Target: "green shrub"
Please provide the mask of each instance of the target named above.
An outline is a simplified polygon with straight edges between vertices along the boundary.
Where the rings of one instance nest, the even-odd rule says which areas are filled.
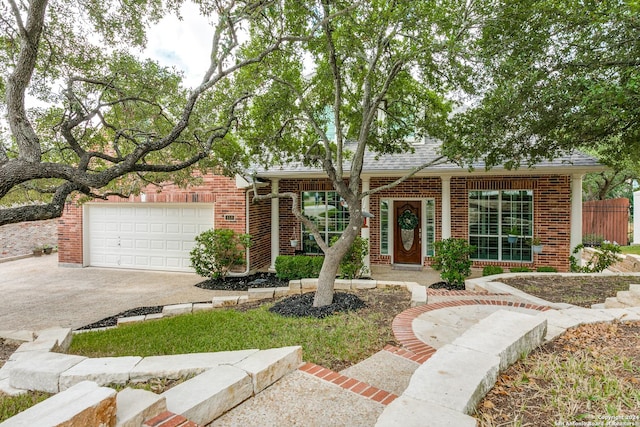
[[[450,284],[459,288],[464,288],[464,284],[465,278],[471,274],[471,268],[472,262],[469,257],[475,251],[474,247],[469,245],[465,239],[451,238],[434,242],[435,252],[432,267],[436,270],[441,271],[441,278]]]
[[[363,274],[367,274],[368,272],[367,268],[365,267],[364,260],[368,253],[368,240],[357,235],[354,241],[340,262],[340,277],[344,279],[355,279],[360,278]],[[336,243],[341,236],[334,236],[329,243],[332,245]]]
[[[554,267],[550,266],[539,266],[541,267],[537,267],[536,271],[539,272],[543,272],[556,273],[557,271],[558,270]]]
[[[322,256],[290,255],[281,255],[276,258],[275,266],[276,272],[276,276],[281,279],[288,280],[295,280],[305,278],[318,278],[324,259]]]
[[[596,252],[590,260],[584,266],[580,266],[575,256],[578,254],[580,250],[584,249],[584,245],[582,244],[577,245],[569,259],[570,263],[570,268],[572,272],[589,273],[597,273],[601,272],[612,265],[618,262],[620,259],[618,255],[621,251],[620,246],[610,243],[603,242],[599,248],[593,248]]]
[[[513,273],[528,272],[532,272],[531,268],[525,267],[510,267],[509,271]]]
[[[487,276],[491,275],[502,274],[504,271],[502,267],[498,266],[489,265],[484,267],[482,272],[482,276]]]
[[[211,278],[223,278],[227,275],[231,268],[245,263],[245,251],[250,245],[250,240],[251,236],[247,234],[239,234],[232,230],[228,229],[212,229],[202,233],[195,238],[196,244],[190,253],[191,264],[198,275]]]

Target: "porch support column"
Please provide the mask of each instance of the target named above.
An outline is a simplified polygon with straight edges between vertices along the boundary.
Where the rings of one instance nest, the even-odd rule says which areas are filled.
[[[640,245],[640,191],[635,191],[633,194],[634,199],[633,212],[634,224],[633,245]]]
[[[271,264],[268,271],[275,272],[275,263],[276,259],[279,254],[280,229],[279,222],[279,198],[271,198]],[[271,193],[276,195],[279,191],[279,179],[274,177],[271,181]]]
[[[367,227],[361,228],[361,238],[367,239],[368,245],[368,249],[367,254],[364,260],[364,266],[369,273],[371,273],[370,254],[371,249],[370,238],[370,230],[371,218],[367,218]],[[363,212],[370,212],[370,199],[368,195],[362,199],[362,203],[361,208]],[[369,191],[370,187],[370,177],[363,177],[361,180],[362,189],[361,190],[362,192]]]
[[[582,242],[582,174],[573,174],[571,182],[571,217],[570,240],[570,251],[573,252],[574,248]],[[577,259],[581,261],[581,254],[577,254]]]
[[[441,195],[442,199],[441,204],[441,225],[442,229],[441,232],[441,236],[442,240],[447,239],[451,237],[451,188],[450,190],[451,176],[441,176]]]

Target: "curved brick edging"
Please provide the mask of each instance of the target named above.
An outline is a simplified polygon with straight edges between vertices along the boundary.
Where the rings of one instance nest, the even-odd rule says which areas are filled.
[[[532,309],[542,311],[550,310],[550,307],[525,303],[497,300],[475,299],[473,300],[465,300],[441,302],[411,308],[401,313],[394,318],[392,325],[392,330],[395,337],[405,349],[415,354],[418,358],[410,359],[422,364],[432,356],[436,352],[435,348],[428,345],[415,336],[412,325],[413,320],[422,314],[431,311],[446,308],[462,306],[479,305],[488,305]],[[452,291],[459,293],[456,295],[476,295],[477,293],[466,291]]]
[[[306,363],[297,369],[301,371],[320,379],[339,386],[344,389],[379,403],[385,406],[395,400],[399,396],[361,381],[354,378],[348,377],[339,373],[312,363]]]

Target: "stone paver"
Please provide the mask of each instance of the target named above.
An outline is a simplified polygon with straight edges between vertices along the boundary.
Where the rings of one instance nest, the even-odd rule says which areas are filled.
[[[217,419],[210,425],[214,427],[234,427],[239,426],[248,427],[279,426],[330,427],[368,427],[373,426],[385,407],[379,403],[302,372],[296,371],[287,375],[270,387]]]
[[[82,381],[89,380],[101,385],[116,384],[124,385],[129,381],[130,377],[129,373],[142,359],[142,357],[136,356],[129,356],[125,357],[115,357],[91,358],[84,360],[62,373],[59,380],[59,386],[61,391],[66,389]]]
[[[408,359],[393,354],[388,351],[383,350],[376,353],[363,361],[339,372],[344,376],[355,378],[379,388],[390,392],[399,395],[405,390],[409,383],[411,377],[415,371],[420,365]]]
[[[236,364],[260,350],[251,349],[253,350],[230,351],[211,353],[198,353],[162,356],[154,356],[146,357],[135,366],[130,372],[130,377],[131,381],[138,382],[146,381],[152,378],[170,378],[175,379],[192,374],[197,374],[201,372],[205,369],[216,367],[224,364]]]
[[[112,388],[100,387],[94,383],[86,381],[78,384],[62,393],[57,394],[9,419],[2,423],[2,427],[21,427],[30,426],[47,427],[70,426],[101,426],[112,425],[116,418],[116,392]]]
[[[43,391],[56,394],[59,390],[59,381],[60,375],[64,372],[87,358],[80,356],[44,352],[39,354],[34,354],[27,358],[22,359],[10,367],[10,386],[17,388],[31,390]]]
[[[482,319],[497,311],[506,309],[527,314],[536,315],[541,313],[537,310],[516,307],[485,305],[466,305],[464,306],[450,307],[427,312],[422,314],[413,321],[413,329],[417,338],[429,345],[437,349],[445,345],[450,343],[465,331]]]
[[[233,366],[223,365],[209,370],[164,392],[162,396],[166,398],[167,410],[174,413],[179,414],[199,424],[206,425],[222,414],[253,395],[253,385],[250,377],[245,371]]]
[[[449,427],[453,426],[460,427],[476,427],[477,423],[476,419],[470,416],[434,403],[416,399],[406,396],[402,396],[389,404],[374,426],[379,427]]]

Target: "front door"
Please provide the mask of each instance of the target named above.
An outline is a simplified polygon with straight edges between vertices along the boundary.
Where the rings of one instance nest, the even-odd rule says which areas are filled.
[[[421,201],[394,201],[395,216],[394,241],[394,263],[401,264],[422,264],[421,253]]]

